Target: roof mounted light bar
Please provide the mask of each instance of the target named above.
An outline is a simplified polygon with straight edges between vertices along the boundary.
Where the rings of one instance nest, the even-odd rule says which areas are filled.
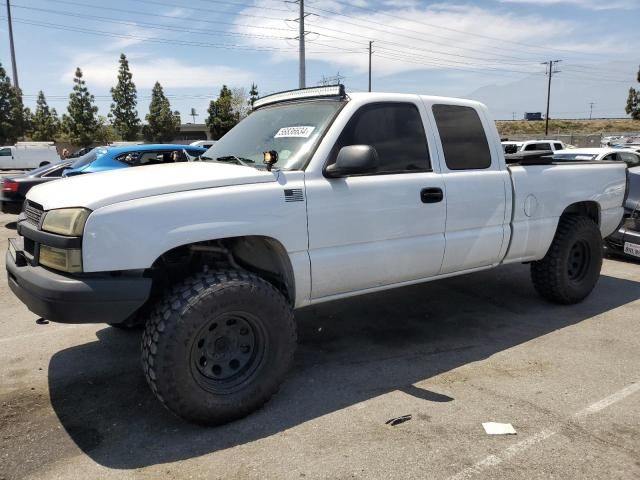
[[[345,92],[344,85],[340,84],[325,86],[285,91],[276,93],[262,97],[254,101],[253,110],[269,104],[286,101],[302,99],[321,98],[327,98],[332,97],[345,98]]]

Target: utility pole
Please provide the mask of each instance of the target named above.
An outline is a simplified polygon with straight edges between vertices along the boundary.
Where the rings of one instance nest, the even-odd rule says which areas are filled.
[[[589,120],[593,120],[592,119],[593,106],[595,105],[595,102],[589,102],[590,108]]]
[[[369,63],[368,84],[368,91],[371,92],[372,90],[372,47],[373,41],[369,41]]]
[[[304,0],[299,0],[299,88],[305,88],[306,84],[305,51],[305,30],[304,21],[305,17],[304,8]]]
[[[547,101],[545,122],[545,136],[548,136],[549,112],[550,104],[551,81],[553,73],[559,73],[559,71],[554,71],[554,66],[562,60],[551,60],[547,62],[542,62],[542,64],[548,65],[548,78]]]
[[[8,28],[10,44],[10,50],[12,62],[13,78],[13,83],[14,87],[19,88],[19,85],[17,69],[15,52],[13,35],[11,13],[10,4],[10,0],[6,0],[7,10]]]
[[[196,116],[200,116],[199,115],[196,111],[196,109],[192,107],[189,115],[192,116],[193,120],[193,124],[197,123],[196,122]]]
[[[515,121],[516,116],[516,112],[512,112],[512,120]]]

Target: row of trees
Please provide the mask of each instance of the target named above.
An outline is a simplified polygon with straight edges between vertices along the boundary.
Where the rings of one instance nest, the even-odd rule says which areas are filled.
[[[60,118],[55,109],[48,106],[44,93],[39,92],[34,113],[24,107],[20,90],[12,86],[4,68],[0,65],[0,145],[14,143],[20,138],[28,138],[34,141],[59,141],[81,146],[111,142],[115,140],[134,141],[143,138],[147,141],[160,143],[172,141],[179,133],[181,122],[180,112],[173,111],[160,83],[156,82],[152,90],[149,112],[145,117],[145,125],[139,118],[137,108],[137,91],[126,55],[120,54],[117,84],[111,89],[112,103],[107,117],[99,116],[94,97],[88,90],[80,68],[76,69],[73,88],[65,114]],[[224,84],[217,99],[210,101],[206,123],[214,139],[220,138],[248,114],[253,103],[258,97],[258,85],[252,84],[248,97],[243,89],[230,89]]]
[[[635,120],[640,120],[640,88],[638,91],[632,87],[629,90],[626,107],[625,109],[626,113],[630,115]],[[637,80],[640,84],[640,66],[637,75]]]

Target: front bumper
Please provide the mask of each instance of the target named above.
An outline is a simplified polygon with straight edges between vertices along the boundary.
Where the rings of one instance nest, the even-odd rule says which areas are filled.
[[[114,276],[109,273],[87,274],[80,276],[63,275],[40,266],[32,266],[24,252],[22,241],[12,240],[16,253],[16,259],[8,250],[5,257],[9,287],[13,292],[33,313],[51,321],[63,323],[119,323],[124,321],[144,304],[150,295],[152,279],[141,276]]]

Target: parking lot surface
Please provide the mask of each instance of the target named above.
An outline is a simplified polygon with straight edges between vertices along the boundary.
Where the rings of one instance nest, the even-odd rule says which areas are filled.
[[[245,419],[217,428],[196,428],[173,417],[154,399],[144,380],[139,361],[139,332],[122,332],[104,325],[35,324],[37,319],[8,291],[3,253],[0,268],[0,479],[173,478],[272,479],[361,479],[640,478],[640,263],[608,259],[595,292],[581,304],[563,307],[546,303],[534,291],[524,264],[314,307],[298,312],[299,345],[293,369],[277,395],[263,409]],[[518,435],[488,436],[481,426],[488,421],[512,423]],[[15,233],[14,217],[0,214],[0,246]],[[411,419],[396,426],[385,425],[388,419],[411,414]]]

